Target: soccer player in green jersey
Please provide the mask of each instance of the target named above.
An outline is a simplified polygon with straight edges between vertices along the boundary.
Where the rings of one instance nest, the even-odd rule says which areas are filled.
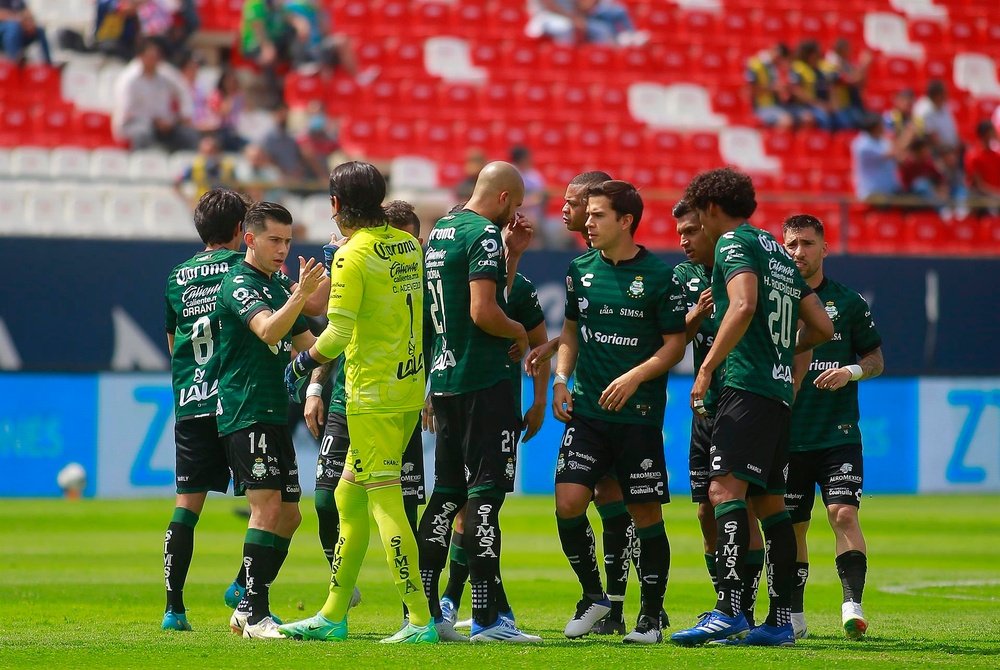
[[[674,633],[670,639],[681,645],[694,645],[716,640],[767,646],[794,645],[790,616],[795,557],[795,538],[784,500],[790,408],[793,398],[792,368],[794,353],[807,351],[832,337],[833,327],[817,298],[802,279],[783,246],[768,233],[747,223],[757,206],[751,178],[728,167],[699,174],[688,186],[683,199],[695,210],[710,239],[715,242],[711,293],[720,319],[713,345],[698,369],[691,393],[691,408],[697,413],[705,413],[706,398],[714,373],[725,363],[725,372],[715,414],[710,455],[709,499],[714,508],[717,527],[716,560],[718,595],[715,607],[694,627]],[[742,610],[743,579],[749,544],[748,500],[761,524],[768,544],[770,610],[764,623],[750,630]],[[795,336],[799,318],[805,323]]]
[[[661,613],[670,565],[670,552],[660,505],[669,501],[662,430],[666,399],[666,374],[682,358],[686,347],[683,297],[670,267],[633,241],[642,215],[643,201],[632,184],[612,179],[589,189],[586,230],[593,249],[572,262],[567,274],[567,299],[554,382],[553,405],[555,417],[567,424],[559,453],[555,477],[557,521],[562,548],[580,582],[583,594],[563,633],[570,638],[584,637],[612,608],[604,591],[596,559],[594,537],[586,513],[596,483],[613,470],[621,484],[625,504],[636,526],[640,547],[641,612],[634,630],[624,637],[624,642],[650,644],[662,641]],[[575,369],[572,394],[567,385]]]
[[[229,189],[210,190],[200,198],[194,213],[194,225],[205,246],[203,250],[171,270],[166,283],[166,330],[171,359],[172,383],[174,398],[176,465],[175,469],[176,495],[175,509],[164,538],[164,572],[167,600],[162,626],[166,630],[191,630],[184,611],[183,590],[193,553],[194,530],[209,490],[227,492],[230,476],[224,443],[219,437],[215,414],[217,404],[218,374],[216,303],[223,276],[241,260],[239,230],[248,209],[242,196]]]
[[[714,257],[714,246],[708,237],[695,211],[682,199],[674,206],[673,211],[681,246],[688,260],[675,266],[674,274],[683,289],[687,308],[686,323],[686,340],[693,343],[694,368],[698,369],[712,346],[718,327],[712,297],[711,280]],[[692,501],[698,504],[697,514],[703,537],[706,566],[713,584],[713,591],[718,591],[715,548],[717,543],[714,509],[708,495],[709,479],[709,455],[715,411],[715,403],[722,385],[721,375],[717,371],[705,396],[705,414],[694,414],[692,420],[689,459],[689,472]],[[745,588],[741,602],[743,612],[751,626],[761,570],[764,562],[764,547],[758,524],[751,511],[749,520],[750,542],[745,566],[746,574],[741,578]]]
[[[342,353],[336,360],[322,365],[313,372],[310,384],[307,388],[303,412],[307,426],[315,437],[322,438],[316,469],[316,484],[315,505],[318,519],[320,544],[332,568],[339,532],[340,519],[336,504],[335,491],[340,480],[350,444],[345,394],[346,374],[345,357]],[[417,509],[425,500],[423,449],[420,425],[415,425],[404,452],[401,467],[401,483],[405,512],[412,531],[416,533]],[[417,238],[420,245],[420,221],[411,204],[396,199],[385,206],[386,219],[390,225]],[[328,407],[324,406],[322,394],[323,387],[335,367],[337,371]],[[328,275],[332,264],[332,253],[329,259],[324,261]],[[334,252],[346,240],[338,240],[334,247]],[[356,593],[355,601],[360,601],[360,593]]]
[[[622,489],[613,475],[608,475],[599,480],[594,488],[594,504],[601,518],[603,558],[608,598],[611,602],[611,609],[593,628],[593,633],[603,635],[624,635],[626,631],[623,609],[631,563],[635,564],[638,576],[638,544],[635,534],[635,527],[623,501]],[[586,229],[587,215],[587,192],[589,188],[611,180],[611,176],[601,171],[591,171],[576,175],[566,187],[562,212],[562,219],[568,233],[580,236],[589,248],[590,242]],[[557,336],[543,345],[533,348],[526,357],[524,369],[530,375],[535,375],[558,349],[560,338]]]
[[[284,562],[292,536],[301,519],[298,509],[300,494],[294,448],[287,422],[287,401],[282,374],[293,346],[299,349],[308,348],[315,339],[300,312],[322,277],[322,265],[299,257],[299,281],[293,288],[291,280],[279,271],[289,252],[292,235],[292,215],[280,204],[260,201],[250,207],[244,220],[245,259],[233,266],[223,280],[219,292],[217,313],[220,337],[219,386],[217,415],[218,431],[225,443],[236,495],[246,495],[251,512],[244,544],[245,591],[229,622],[233,630],[248,638],[281,639],[269,609],[269,588]]]
[[[431,396],[437,429],[434,490],[420,523],[421,571],[426,596],[439,631],[444,639],[462,639],[442,614],[439,597],[439,579],[448,557],[449,535],[455,515],[468,502],[466,524],[472,539],[465,542],[472,594],[472,641],[540,642],[541,638],[524,634],[497,608],[501,537],[498,516],[506,494],[513,491],[521,421],[514,403],[510,368],[518,363],[529,346],[525,327],[507,316],[504,309],[509,277],[503,235],[518,225],[514,210],[522,204],[525,188],[520,173],[509,163],[492,162],[481,170],[472,197],[461,212],[440,218],[429,236],[425,255],[428,314],[433,326]]]
[[[348,239],[335,253],[331,270],[328,326],[313,347],[302,351],[286,369],[286,383],[294,394],[299,381],[320,365],[345,353],[345,402],[350,440],[344,469],[335,493],[341,528],[332,563],[329,594],[323,608],[312,618],[281,626],[282,633],[293,638],[338,641],[348,638],[347,614],[369,541],[369,509],[374,516],[397,591],[409,610],[409,622],[384,643],[437,643],[438,637],[420,587],[417,544],[406,518],[400,480],[403,451],[418,421],[425,390],[423,342],[423,272],[419,242],[414,236],[388,225],[382,204],[386,190],[385,180],[372,164],[352,161],[339,165],[330,175],[331,204],[337,223]]]
[[[790,435],[790,453],[785,503],[790,513],[797,541],[796,581],[792,603],[792,624],[797,638],[805,637],[807,632],[803,606],[803,597],[809,570],[807,532],[818,483],[836,541],[836,565],[843,589],[842,622],[846,635],[853,640],[863,638],[868,626],[861,605],[867,568],[866,545],[858,517],[863,481],[863,464],[857,382],[881,375],[884,365],[880,337],[867,303],[860,294],[825,276],[823,264],[827,252],[822,221],[812,216],[803,214],[789,217],[783,225],[784,244],[809,287],[813,289],[833,322],[834,332],[832,340],[814,349],[808,369],[793,406]]]

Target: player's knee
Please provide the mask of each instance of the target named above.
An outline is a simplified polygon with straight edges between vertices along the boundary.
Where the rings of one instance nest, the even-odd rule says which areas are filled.
[[[281,519],[280,523],[281,527],[287,534],[291,534],[300,526],[302,519],[301,513],[297,505],[291,504],[282,504]]]
[[[858,526],[858,508],[850,505],[845,505],[835,504],[828,507],[828,515],[831,526],[837,529],[849,529]]]
[[[575,518],[585,513],[590,501],[588,494],[589,492],[585,487],[579,486],[570,487],[557,486],[556,495],[556,514],[558,518],[566,519]]]
[[[594,501],[598,506],[621,501],[623,497],[620,485],[616,480],[610,477],[604,477],[595,485],[594,494]]]
[[[651,502],[649,503],[635,503],[627,506],[629,512],[637,528],[645,528],[663,521],[661,504],[658,502]]]
[[[465,523],[465,514],[466,508],[464,505],[457,513],[454,519],[453,526],[454,532],[459,533],[464,533]]]

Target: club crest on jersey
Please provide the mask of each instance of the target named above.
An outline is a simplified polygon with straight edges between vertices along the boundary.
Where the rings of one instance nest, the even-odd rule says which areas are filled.
[[[558,457],[556,467],[556,472],[559,473],[563,472],[566,466],[565,458],[561,453]]]
[[[836,320],[839,316],[839,312],[834,302],[832,301],[827,301],[825,305],[825,310],[831,320],[831,321]]]
[[[515,466],[514,462],[512,458],[508,458],[505,469],[505,475],[508,480],[513,480],[515,476]]]
[[[324,469],[322,463],[317,463],[316,475],[317,480],[323,476]]]
[[[251,475],[257,479],[262,479],[266,476],[267,470],[265,465],[263,459],[258,457],[255,460],[254,464],[251,469]]]
[[[632,283],[629,286],[627,292],[630,297],[635,298],[643,297],[645,289],[642,276],[636,276]]]

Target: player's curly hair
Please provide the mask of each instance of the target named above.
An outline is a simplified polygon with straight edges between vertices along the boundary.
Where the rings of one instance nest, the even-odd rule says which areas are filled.
[[[357,161],[350,161],[338,165],[331,173],[329,179],[329,191],[331,196],[339,199],[341,208],[338,214],[339,222],[353,228],[370,227],[384,225],[386,213],[382,203],[386,195],[386,180],[376,167],[369,163]]]
[[[227,188],[215,188],[205,193],[199,200],[194,212],[194,225],[200,237],[205,244],[225,244],[231,241],[245,219],[249,204],[248,198]]]
[[[712,170],[698,174],[687,186],[683,198],[693,209],[703,211],[712,203],[718,205],[726,215],[735,218],[748,219],[754,212],[757,206],[753,184],[749,176],[730,167],[725,167]]]
[[[421,222],[415,212],[414,206],[408,202],[400,200],[395,200],[388,203],[385,207],[385,215],[387,221],[391,226],[404,229],[415,237],[419,237]]]
[[[783,224],[782,229],[783,233],[790,231],[796,231],[813,228],[820,237],[824,237],[824,226],[821,220],[813,215],[805,214],[795,214],[786,218]]]

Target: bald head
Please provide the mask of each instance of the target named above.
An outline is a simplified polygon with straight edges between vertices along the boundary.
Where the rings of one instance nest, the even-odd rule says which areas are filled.
[[[515,211],[522,203],[524,196],[524,184],[522,176],[514,165],[502,161],[495,161],[488,164],[480,171],[472,197],[466,207],[500,226],[504,225],[513,215]]]

